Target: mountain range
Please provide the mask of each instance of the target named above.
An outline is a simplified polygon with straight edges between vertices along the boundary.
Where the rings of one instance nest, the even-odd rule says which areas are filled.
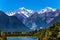
[[[27,9],[23,7],[21,8],[20,8],[17,10],[12,12],[8,12],[4,13],[5,12],[0,11],[0,30],[5,31],[16,31],[25,32],[37,30],[45,28],[51,26],[56,22],[60,22],[60,9],[56,9],[58,8],[54,9],[49,7],[47,7],[38,11],[30,10]]]

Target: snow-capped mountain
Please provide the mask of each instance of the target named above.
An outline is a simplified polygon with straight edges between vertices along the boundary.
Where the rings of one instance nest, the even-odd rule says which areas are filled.
[[[31,16],[31,15],[35,13],[33,12],[35,11],[26,9],[23,7],[21,8],[18,9],[20,10],[13,12],[9,12],[5,13],[9,16],[12,16],[16,14],[22,14],[27,17]]]
[[[42,10],[38,11],[38,14],[41,14],[47,12],[53,12],[57,9],[54,9],[50,7],[45,7],[47,8],[41,9]]]
[[[35,12],[33,10],[29,10],[24,8],[23,6],[21,9],[20,7],[20,10],[18,12],[19,15],[20,13],[26,15],[24,16],[29,17]]]
[[[56,9],[55,8],[53,9],[54,8],[47,7],[38,11],[29,10],[23,7],[18,9],[17,11],[9,12],[6,13],[8,15],[8,17],[11,17],[14,16],[11,20],[16,18],[15,17],[25,25],[25,27],[29,28],[30,30],[36,30],[36,29],[39,30],[40,29],[46,28],[47,26],[52,26],[55,22],[60,22],[60,9]],[[15,24],[16,25],[15,22],[13,24]],[[13,21],[12,21],[13,22]],[[11,23],[12,24],[12,23]],[[18,23],[17,24],[18,24]],[[14,26],[14,25],[13,25]]]

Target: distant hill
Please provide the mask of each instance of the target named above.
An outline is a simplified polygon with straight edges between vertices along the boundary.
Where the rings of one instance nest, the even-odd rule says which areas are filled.
[[[10,32],[14,32],[12,31],[16,32],[15,31],[20,32],[24,31],[22,32],[27,32],[29,30],[30,32],[30,29],[23,24],[17,17],[13,16],[9,16],[4,13],[5,12],[0,11],[0,29],[1,31]]]
[[[4,12],[0,11],[0,30],[2,27],[2,29],[8,25],[9,19],[9,18]]]

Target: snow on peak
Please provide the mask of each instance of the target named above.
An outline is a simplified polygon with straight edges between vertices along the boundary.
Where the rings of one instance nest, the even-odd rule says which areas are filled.
[[[18,9],[22,10],[26,10],[25,9],[24,7],[22,7]]]
[[[38,10],[38,14],[43,14],[41,13],[49,12],[53,11],[53,12],[57,10],[50,7],[46,7],[46,8],[39,11]]]
[[[6,14],[9,16],[12,16],[16,13],[14,12],[7,12]]]
[[[48,11],[50,10],[55,11],[57,9],[54,9],[50,7],[49,7],[44,8]]]
[[[19,9],[19,10],[13,12],[9,12],[5,13],[9,16],[12,16],[16,14],[22,14],[26,16],[26,17],[30,17],[34,12],[33,10],[29,10],[23,7],[22,7],[20,8]]]
[[[51,7],[47,7],[44,9],[53,9]]]
[[[21,8],[19,8],[18,14],[22,14],[26,16],[27,17],[31,16],[34,12],[33,10],[29,10],[23,7]]]
[[[23,7],[22,7],[20,8],[19,9],[19,10],[12,12],[7,12],[7,13],[8,16],[12,16],[16,14],[22,14],[26,16],[26,17],[30,17],[33,13],[34,15],[34,11],[32,10],[27,9]],[[53,11],[57,10],[50,7],[47,7],[43,9],[39,11],[38,10],[38,14],[41,14],[47,12],[55,12]]]
[[[33,10],[30,10],[23,7],[19,8],[20,10],[21,11],[26,11],[30,13],[33,13]]]

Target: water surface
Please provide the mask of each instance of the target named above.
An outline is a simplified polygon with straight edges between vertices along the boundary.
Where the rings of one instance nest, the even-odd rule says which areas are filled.
[[[37,38],[7,38],[7,40],[37,40]]]

